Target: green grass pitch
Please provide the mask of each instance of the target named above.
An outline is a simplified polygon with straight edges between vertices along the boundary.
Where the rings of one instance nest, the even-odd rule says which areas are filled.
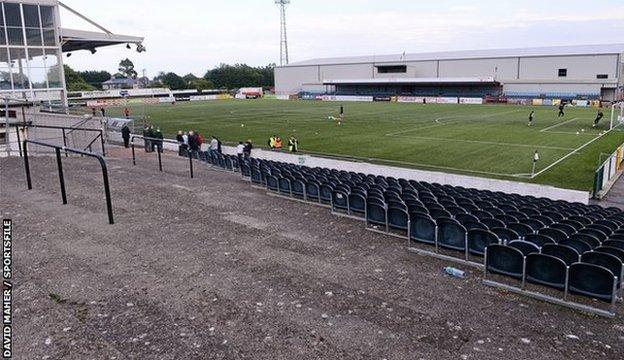
[[[608,128],[610,109],[604,109],[605,117],[597,129],[591,127],[598,109],[567,107],[565,118],[557,118],[557,109],[553,107],[533,107],[505,105],[458,105],[383,103],[345,103],[345,121],[340,125],[328,119],[329,114],[338,118],[340,103],[308,101],[282,101],[265,99],[261,100],[233,100],[153,105],[139,105],[131,107],[131,116],[145,115],[150,123],[161,128],[167,137],[173,137],[178,130],[197,130],[205,136],[215,135],[225,143],[234,143],[251,138],[256,147],[267,147],[267,139],[274,134],[281,136],[285,143],[292,134],[299,139],[301,151],[306,153],[350,157],[362,160],[399,166],[517,181],[530,182],[580,190],[590,190],[593,184],[593,177],[602,153],[610,155],[624,140],[624,133],[618,128],[600,137],[601,133]],[[539,151],[540,159],[536,167],[536,176],[531,176],[533,153]],[[528,115],[532,109],[536,112],[534,126],[527,127]],[[121,116],[121,108],[109,110],[109,115]]]

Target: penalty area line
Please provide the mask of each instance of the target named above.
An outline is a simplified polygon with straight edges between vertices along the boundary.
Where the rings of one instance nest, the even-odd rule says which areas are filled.
[[[603,133],[572,151],[558,160],[531,176],[530,179],[533,179],[557,165],[565,160],[571,156],[578,153],[579,151],[593,143],[597,140],[600,139],[615,129],[619,124],[617,126],[604,133]]]

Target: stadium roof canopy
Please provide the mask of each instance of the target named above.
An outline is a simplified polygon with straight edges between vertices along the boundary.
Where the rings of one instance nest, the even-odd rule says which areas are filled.
[[[464,51],[457,51],[435,52],[408,54],[365,56],[322,58],[313,59],[297,62],[293,62],[283,67],[299,66],[322,65],[354,64],[363,63],[395,63],[400,62],[403,66],[405,62],[424,61],[447,60],[493,58],[533,57],[552,56],[595,55],[620,54],[624,53],[624,44],[606,44],[602,45],[586,45],[566,46],[544,47],[478,50]]]
[[[323,85],[341,85],[370,84],[467,84],[494,84],[498,82],[492,77],[483,77],[479,78],[475,77],[464,77],[460,78],[386,78],[364,79],[350,79],[328,80],[323,81]]]
[[[62,51],[64,52],[68,52],[80,50],[92,50],[100,47],[124,44],[135,44],[139,45],[143,43],[144,38],[140,37],[121,35],[109,33],[88,31],[69,29],[61,29]]]
[[[61,28],[61,43],[63,52],[70,52],[80,50],[88,50],[93,51],[97,48],[102,47],[123,44],[136,44],[139,52],[146,50],[142,45],[144,38],[140,37],[115,34],[84,15],[59,1],[58,4],[63,8],[99,29],[101,31],[90,31]]]

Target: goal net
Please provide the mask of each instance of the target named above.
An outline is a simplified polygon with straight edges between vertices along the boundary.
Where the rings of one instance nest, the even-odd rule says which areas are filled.
[[[611,114],[610,129],[612,129],[622,124],[624,124],[624,101],[620,101],[612,105]]]

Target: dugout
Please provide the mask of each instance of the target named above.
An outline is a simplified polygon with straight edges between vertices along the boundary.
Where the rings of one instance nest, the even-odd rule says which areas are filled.
[[[335,95],[385,96],[432,96],[455,97],[474,97],[497,96],[502,95],[502,88],[501,84],[491,77],[481,78],[389,78],[324,80],[323,85],[335,87]]]

